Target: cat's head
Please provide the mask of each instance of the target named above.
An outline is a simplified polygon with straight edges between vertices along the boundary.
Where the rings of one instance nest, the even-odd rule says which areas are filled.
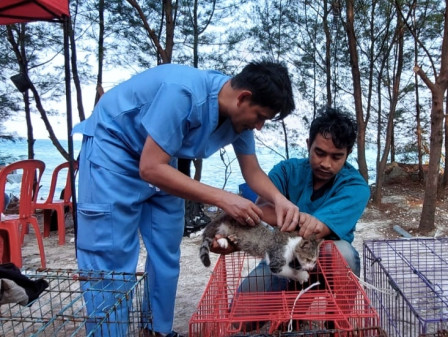
[[[302,239],[297,246],[294,253],[297,259],[300,264],[302,269],[309,271],[314,269],[318,259],[319,255],[320,247],[324,240],[322,239],[317,239],[314,237],[307,239]]]

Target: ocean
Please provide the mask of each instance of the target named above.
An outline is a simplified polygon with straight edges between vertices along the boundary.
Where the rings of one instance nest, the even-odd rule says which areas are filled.
[[[217,188],[224,189],[231,192],[238,193],[240,184],[245,183],[241,174],[238,162],[233,151],[232,146],[227,146],[223,155],[224,161],[222,160],[219,152],[217,152],[210,157],[203,160],[203,164],[201,182]],[[45,162],[46,166],[41,182],[41,187],[39,193],[39,198],[45,198],[48,194],[49,187],[51,182],[51,175],[54,168],[65,160],[49,139],[37,139],[34,146],[35,159],[39,159]],[[27,159],[27,144],[26,140],[20,140],[15,142],[5,141],[0,142],[0,163],[6,164],[17,160]],[[281,150],[277,152],[262,146],[257,146],[257,155],[260,166],[267,174],[276,163],[283,159]],[[369,184],[373,183],[375,179],[374,160],[375,151],[372,149],[368,151],[369,171]],[[78,156],[81,146],[81,140],[73,140],[74,154],[74,158]],[[7,184],[8,191],[14,195],[18,195],[18,184]],[[305,149],[296,149],[291,152],[291,157],[307,155]],[[353,151],[348,160],[353,166],[358,167],[355,155],[356,151]],[[68,144],[67,140],[62,140],[61,144],[68,150]],[[57,195],[63,187],[58,187],[55,195]],[[194,175],[194,167],[192,164],[191,169],[191,174]]]
[[[240,184],[244,183],[236,157],[231,146],[227,146],[223,156],[225,163],[222,160],[219,152],[217,152],[209,158],[203,160],[203,164],[201,182],[212,186],[218,188],[224,189],[231,192],[238,193]],[[51,182],[51,175],[54,168],[65,160],[49,139],[37,139],[34,145],[35,158],[44,161],[46,166],[41,182],[41,187],[39,193],[39,198],[45,198],[48,194],[49,187]],[[20,140],[15,142],[7,141],[0,142],[0,163],[7,164],[18,160],[27,159],[27,140]],[[257,150],[257,156],[261,167],[266,173],[278,162],[283,159],[281,156],[266,148],[259,147]],[[18,184],[11,183],[7,185],[8,192],[14,195],[18,195]],[[78,156],[81,146],[81,140],[73,140],[74,154],[74,158]],[[67,150],[68,146],[67,140],[62,140],[61,143]],[[58,187],[55,195],[57,195],[63,187]],[[191,169],[191,174],[194,175],[194,167],[192,164]]]

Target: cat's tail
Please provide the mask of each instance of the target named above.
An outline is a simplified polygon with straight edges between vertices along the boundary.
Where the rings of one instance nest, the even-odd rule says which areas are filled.
[[[210,247],[213,241],[213,239],[205,237],[200,247],[199,252],[200,258],[204,266],[209,267],[211,263],[210,258]]]

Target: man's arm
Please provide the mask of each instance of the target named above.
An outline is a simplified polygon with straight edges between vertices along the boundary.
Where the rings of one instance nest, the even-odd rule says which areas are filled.
[[[299,218],[299,222],[298,226],[293,227],[291,226],[280,230],[285,231],[292,231],[296,230],[300,227],[299,235],[305,238],[309,238],[313,234],[319,239],[328,236],[332,232],[325,224],[315,217],[307,213],[300,212]],[[275,212],[273,205],[264,199],[259,197],[255,203],[263,210],[263,220],[273,226],[277,226]]]
[[[281,193],[278,190],[259,165],[256,155],[237,155],[243,176],[245,180],[258,196],[270,202],[273,206],[276,219],[276,223],[281,224],[282,228],[296,227],[299,220],[299,214],[298,207],[291,202]]]
[[[142,179],[167,192],[182,198],[193,200],[214,205],[222,209],[242,224],[254,225],[256,220],[258,222],[262,215],[261,209],[249,200],[232,193],[201,183],[185,175],[169,165],[171,157],[148,135],[140,159],[140,175]],[[251,223],[245,221],[249,217],[255,221]]]
[[[370,189],[361,176],[338,183],[338,187],[334,190],[331,197],[326,200],[312,215],[316,217],[326,224],[329,229],[339,238],[351,242],[353,239],[353,234],[356,224],[362,215],[368,202],[370,195]]]
[[[308,238],[313,235],[318,239],[324,238],[331,234],[332,232],[324,223],[315,217],[307,213],[300,213],[299,228],[300,226],[299,235],[307,239]]]

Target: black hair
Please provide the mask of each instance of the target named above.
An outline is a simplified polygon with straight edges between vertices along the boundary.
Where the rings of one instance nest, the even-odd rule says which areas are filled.
[[[294,100],[293,96],[291,83],[287,68],[281,63],[265,60],[257,62],[252,62],[245,66],[242,71],[231,79],[231,86],[235,89],[246,89],[252,92],[251,100],[252,104],[255,104],[272,109],[278,116],[273,119],[277,120],[281,120],[290,114],[295,108]]]
[[[327,107],[319,111],[318,116],[312,121],[309,133],[309,144],[311,145],[314,141],[317,135],[320,134],[325,138],[331,137],[334,144],[338,149],[347,148],[347,153],[351,153],[357,136],[357,126],[356,122],[349,113],[343,111],[336,108],[331,108]]]

